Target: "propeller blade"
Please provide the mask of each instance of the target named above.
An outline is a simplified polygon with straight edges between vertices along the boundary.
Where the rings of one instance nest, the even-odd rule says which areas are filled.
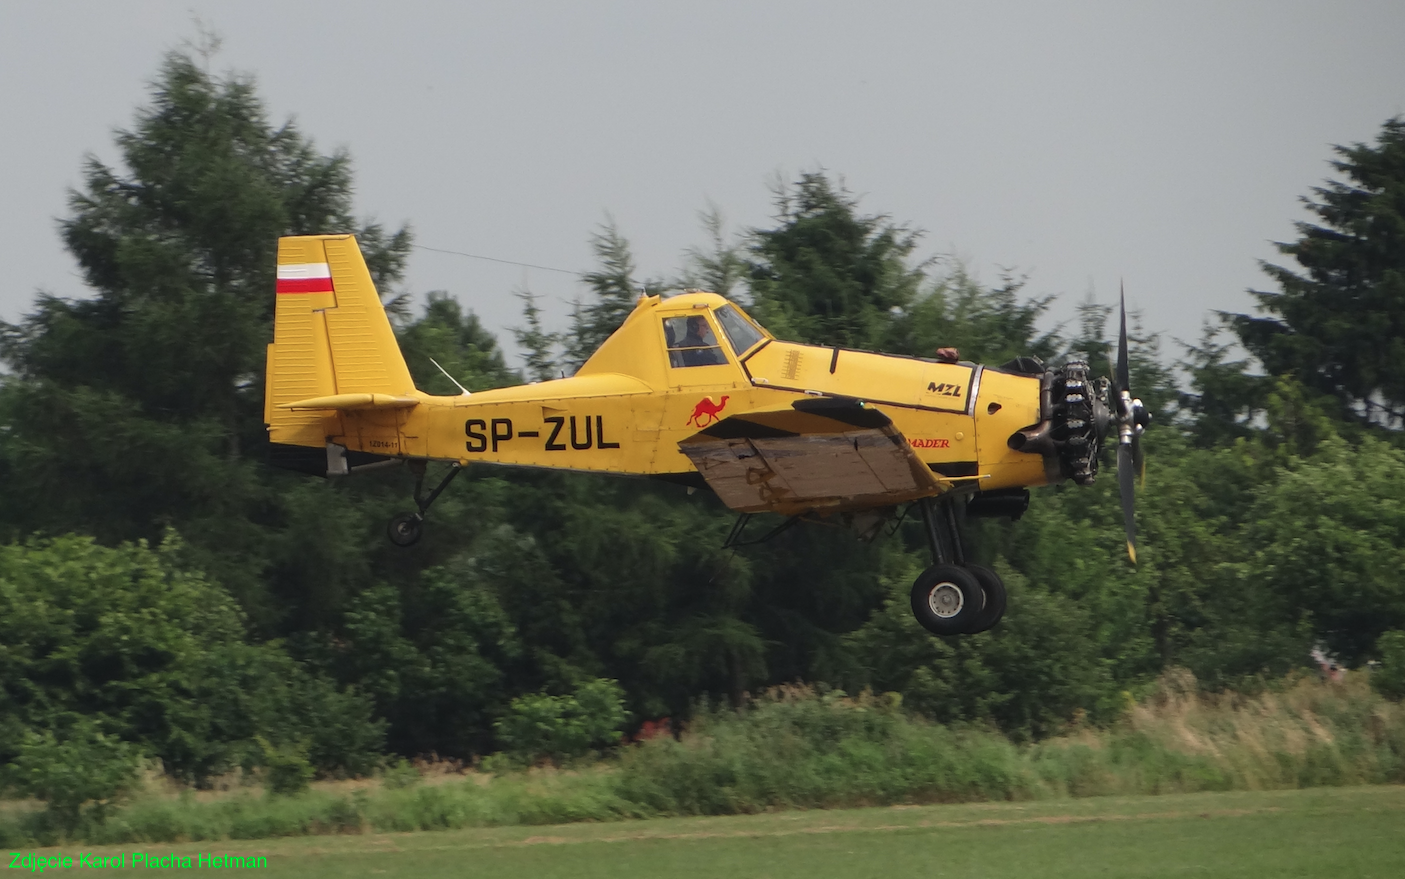
[[[1127,547],[1130,560],[1136,565],[1135,537],[1136,533],[1134,513],[1135,493],[1135,468],[1133,462],[1133,451],[1129,444],[1119,444],[1117,462],[1120,496],[1124,519]]]
[[[1125,300],[1125,287],[1121,287],[1120,292],[1120,326],[1115,379],[1116,389],[1120,392],[1130,390],[1129,364],[1127,334]]]
[[[1138,487],[1144,486],[1146,473],[1146,462],[1145,457],[1142,451],[1140,437],[1134,437],[1132,444],[1132,465],[1137,477],[1137,483]]]

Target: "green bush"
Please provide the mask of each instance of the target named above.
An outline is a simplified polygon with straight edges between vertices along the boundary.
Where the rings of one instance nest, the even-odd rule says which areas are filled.
[[[359,689],[373,700],[378,714],[387,720],[387,742],[391,753],[414,755],[433,753],[463,758],[490,750],[491,719],[505,709],[512,694],[527,688],[509,688],[503,669],[514,666],[521,650],[516,631],[489,585],[478,555],[466,552],[452,558],[447,564],[429,569],[403,590],[382,584],[366,590],[352,600],[344,616],[344,636],[335,660],[343,680],[358,682]]]
[[[370,701],[353,690],[339,690],[329,679],[290,657],[279,643],[247,644],[243,618],[229,594],[219,585],[180,564],[180,542],[171,534],[158,549],[139,543],[104,548],[90,538],[71,536],[0,547],[0,630],[5,633],[0,670],[8,698],[0,698],[0,765],[14,761],[26,733],[53,734],[63,741],[75,717],[87,718],[105,736],[131,743],[137,751],[160,759],[167,773],[194,783],[241,765],[250,768],[263,762],[259,735],[279,748],[306,741],[309,763],[323,772],[367,773],[378,763],[384,725],[372,720]]]
[[[845,643],[858,666],[843,679],[852,692],[863,688],[900,693],[906,708],[944,724],[974,723],[993,726],[1019,742],[1056,735],[1073,715],[1080,712],[1099,722],[1112,718],[1107,707],[1118,693],[1105,661],[1099,655],[1093,615],[1085,608],[1035,584],[1003,563],[996,567],[1009,588],[1009,606],[1000,627],[978,636],[948,639],[934,638],[917,624],[910,611],[909,590],[915,571],[902,571],[888,578],[889,596],[883,607],[859,628],[845,636]]]
[[[386,769],[382,777],[382,785],[387,789],[396,790],[414,786],[420,782],[421,778],[419,770],[406,759],[400,758],[396,763]]]
[[[92,721],[80,720],[56,736],[54,732],[26,732],[18,745],[16,756],[0,775],[4,787],[23,796],[33,797],[46,803],[45,824],[65,837],[75,831],[85,817],[95,823],[101,823],[134,783],[141,758],[137,748],[113,736],[103,734]]]
[[[1371,684],[1379,692],[1388,698],[1397,699],[1405,698],[1405,629],[1385,633],[1377,640],[1377,649],[1381,657],[1381,666],[1372,673]]]
[[[624,705],[624,694],[616,680],[593,679],[580,684],[570,695],[558,696],[541,693],[522,696],[512,700],[507,714],[495,724],[496,737],[507,753],[521,760],[532,761],[547,758],[558,760],[583,756],[591,750],[616,744],[621,738],[621,729],[628,718]]]
[[[300,793],[307,790],[316,771],[308,761],[306,746],[297,744],[280,747],[274,747],[261,737],[258,741],[263,750],[263,758],[265,773],[265,783],[269,793],[275,795],[290,795]]]
[[[202,697],[209,703],[205,709],[214,739],[222,744],[221,763],[210,763],[213,768],[270,766],[264,760],[269,748],[299,750],[314,770],[326,775],[366,775],[372,773],[381,760],[385,721],[373,719],[371,700],[354,688],[341,689],[306,663],[294,660],[276,642],[257,645],[236,644],[208,655],[199,670]]]
[[[895,697],[849,699],[837,691],[821,696],[806,688],[787,688],[771,693],[743,711],[718,710],[699,714],[680,742],[666,737],[650,740],[622,754],[617,787],[622,798],[663,814],[724,814],[790,807],[811,808],[918,802],[1024,798],[1033,794],[1031,777],[1022,766],[1018,749],[1001,736],[984,732],[955,730],[903,713]]]

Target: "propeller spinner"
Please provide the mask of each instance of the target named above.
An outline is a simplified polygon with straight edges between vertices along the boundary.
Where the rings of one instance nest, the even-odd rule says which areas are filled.
[[[1128,554],[1132,562],[1136,564],[1135,485],[1139,474],[1144,480],[1145,462],[1141,448],[1141,436],[1152,417],[1140,399],[1131,396],[1125,302],[1125,291],[1121,291],[1119,339],[1114,381],[1114,419],[1118,433],[1117,464],[1121,504],[1123,512]]]

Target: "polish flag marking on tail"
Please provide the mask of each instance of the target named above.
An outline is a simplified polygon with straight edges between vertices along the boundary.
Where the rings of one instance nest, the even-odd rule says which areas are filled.
[[[283,294],[334,292],[328,263],[312,263],[310,264],[298,264],[278,265],[277,270],[276,293]]]

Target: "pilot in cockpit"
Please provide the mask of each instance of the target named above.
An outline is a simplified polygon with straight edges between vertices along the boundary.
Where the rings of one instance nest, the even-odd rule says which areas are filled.
[[[670,350],[670,361],[673,366],[698,366],[722,364],[726,362],[718,343],[706,319],[700,315],[692,315],[686,319],[686,333],[679,339],[674,328],[680,319],[669,319]]]

